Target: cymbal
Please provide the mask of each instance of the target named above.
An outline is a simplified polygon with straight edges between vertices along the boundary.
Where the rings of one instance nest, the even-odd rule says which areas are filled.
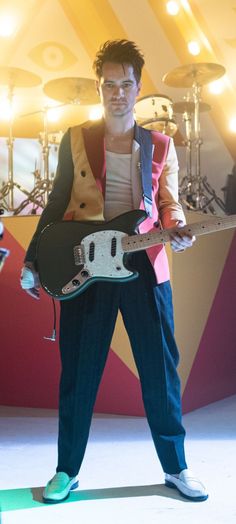
[[[28,71],[19,68],[11,67],[0,67],[0,84],[6,85],[12,87],[33,87],[41,84],[41,78],[37,75]]]
[[[51,98],[68,104],[71,103],[83,105],[98,104],[100,100],[95,88],[95,80],[86,78],[72,77],[66,77],[48,81],[50,82],[46,83],[43,89],[45,94]]]
[[[186,101],[181,101],[173,104],[173,109],[174,113],[194,113],[195,109],[195,105],[194,102]],[[210,111],[211,107],[209,104],[202,102],[200,102],[199,105],[199,111],[202,112]]]
[[[187,64],[176,68],[169,72],[165,74],[162,80],[167,85],[174,87],[192,87],[197,84],[201,86],[209,83],[219,78],[225,74],[226,70],[222,65],[213,63],[193,63],[191,64]]]

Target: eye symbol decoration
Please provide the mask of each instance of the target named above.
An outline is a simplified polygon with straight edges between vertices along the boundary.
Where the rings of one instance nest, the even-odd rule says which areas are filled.
[[[29,51],[29,56],[33,62],[42,68],[49,70],[58,71],[63,70],[72,66],[77,62],[77,58],[68,48],[61,44],[53,41],[49,41],[40,44]]]

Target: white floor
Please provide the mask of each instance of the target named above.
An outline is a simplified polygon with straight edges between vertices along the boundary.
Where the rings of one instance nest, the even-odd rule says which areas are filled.
[[[207,486],[210,496],[206,502],[194,503],[181,498],[176,491],[164,486],[162,470],[157,459],[146,420],[142,418],[109,416],[94,416],[88,447],[80,474],[80,488],[71,494],[66,502],[56,505],[46,505],[41,502],[43,486],[54,473],[56,461],[57,415],[55,411],[0,407],[0,524],[7,524],[127,524],[236,524],[236,395],[195,411],[184,416],[184,424],[187,430],[186,451],[189,465]]]

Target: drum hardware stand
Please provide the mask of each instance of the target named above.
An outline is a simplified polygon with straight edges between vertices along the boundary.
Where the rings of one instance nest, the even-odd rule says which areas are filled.
[[[12,109],[13,103],[13,94],[14,88],[21,87],[33,87],[38,86],[41,82],[41,78],[37,75],[26,70],[20,69],[20,68],[0,66],[0,85],[8,86],[8,96],[11,114],[9,121],[9,133],[7,141],[8,153],[8,179],[7,183],[3,183],[1,191],[1,197],[4,199],[2,204],[5,210],[10,211],[14,211],[14,190],[15,188],[27,195],[30,194],[19,183],[14,182],[13,165],[13,148],[14,140],[12,132],[13,122],[13,113]],[[6,199],[7,195],[9,199]]]
[[[31,203],[33,204],[30,214],[36,214],[38,208],[42,208],[42,210],[45,206],[44,197],[45,191],[44,184],[44,180],[41,179],[39,170],[35,169],[33,173],[37,181],[36,181],[34,189],[30,192],[27,192],[27,198],[21,202],[19,206],[14,210],[13,215],[17,215],[18,214],[26,207]]]
[[[194,110],[194,126],[192,126],[192,119],[191,112],[187,110],[183,112],[183,120],[185,125],[186,139],[183,144],[186,146],[186,169],[187,173],[182,180],[180,184],[179,193],[181,199],[189,209],[200,210],[205,202],[200,171],[200,148],[203,142],[200,136],[200,118],[199,114],[200,92],[200,86],[194,83],[193,88]],[[186,97],[186,108],[190,102],[190,94],[188,93]],[[194,172],[193,167],[194,157],[195,159],[195,175]]]
[[[8,179],[7,183],[4,183],[1,189],[2,203],[3,208],[7,211],[15,211],[14,204],[14,188],[16,188],[20,191],[27,195],[28,191],[23,188],[20,184],[14,182],[14,173],[13,154],[14,140],[12,132],[13,122],[12,106],[13,96],[13,87],[9,85],[9,91],[8,96],[11,114],[10,113],[9,126],[9,132],[7,140],[8,156]],[[8,196],[8,201],[4,198]]]
[[[34,205],[31,211],[31,214],[36,214],[38,208],[44,208],[47,203],[48,196],[52,188],[52,180],[49,175],[49,159],[50,147],[48,139],[48,121],[47,112],[49,108],[47,106],[43,111],[44,117],[43,132],[42,132],[39,140],[42,147],[43,169],[43,177],[41,177],[40,171],[36,167],[33,173],[35,178],[35,186],[32,191],[27,193],[28,198],[21,202],[17,209],[14,210],[14,215],[16,215],[22,211],[28,204],[33,203]],[[28,116],[34,113],[32,113],[22,116]]]
[[[183,142],[186,147],[186,169],[187,173],[185,177],[183,178],[182,182],[182,186],[186,194],[187,201],[191,201],[191,189],[193,184],[192,163],[192,152],[193,154],[192,147],[192,128],[191,113],[187,111],[184,111],[183,116],[183,121],[185,125],[186,136],[186,140]],[[189,102],[190,98],[189,93],[186,97],[186,101]]]
[[[44,197],[44,205],[46,205],[51,187],[51,182],[49,178],[49,157],[50,147],[48,139],[48,116],[47,112],[49,108],[45,108],[43,112],[44,116],[44,130],[41,136],[41,138],[40,142],[42,146],[43,168],[43,178],[42,183],[43,181]]]
[[[200,112],[201,86],[195,82],[193,85],[193,99],[194,105],[193,122],[193,133],[192,130],[192,121],[191,114],[187,112],[184,113],[183,118],[185,124],[186,134],[186,141],[184,142],[186,146],[186,165],[187,173],[181,181],[179,189],[179,197],[189,210],[208,212],[216,214],[214,207],[214,202],[219,206],[221,210],[225,212],[225,205],[222,199],[216,195],[216,193],[207,180],[207,176],[203,177],[201,174],[201,147],[203,143],[200,133]],[[195,160],[195,173],[192,168],[194,158]]]
[[[225,212],[225,206],[223,201],[218,197],[206,178],[201,175],[200,154],[200,149],[203,142],[200,135],[200,111],[209,111],[210,105],[200,102],[201,96],[201,87],[219,78],[225,74],[226,70],[222,65],[213,63],[203,62],[197,62],[177,67],[163,76],[163,82],[172,87],[181,87],[192,88],[193,92],[193,102],[189,101],[189,93],[185,101],[174,104],[173,108],[175,112],[183,113],[186,130],[186,140],[183,144],[187,146],[186,154],[187,174],[183,178],[180,184],[180,199],[185,204],[188,209],[214,213],[215,211],[213,203],[215,203]],[[192,124],[191,114],[193,114],[193,127]]]
[[[33,173],[37,180],[34,189],[30,192],[28,192],[28,198],[22,201],[19,206],[15,209],[13,214],[16,215],[20,213],[26,206],[33,202],[33,206],[31,210],[31,214],[36,214],[38,208],[44,208],[47,202],[45,200],[45,194],[47,194],[51,191],[52,183],[52,179],[41,179],[40,172],[36,169]]]

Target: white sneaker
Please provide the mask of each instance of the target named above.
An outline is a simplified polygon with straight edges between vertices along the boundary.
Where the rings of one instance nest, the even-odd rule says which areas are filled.
[[[46,503],[55,503],[60,502],[64,500],[69,496],[70,490],[76,489],[78,486],[78,481],[76,477],[69,477],[66,473],[62,472],[57,472],[54,476],[48,483],[43,492],[43,501]]]
[[[209,497],[204,486],[198,479],[194,477],[193,473],[188,469],[183,469],[178,476],[179,477],[165,473],[165,483],[167,487],[173,488],[177,488],[180,493],[185,497],[193,501],[204,501]]]

